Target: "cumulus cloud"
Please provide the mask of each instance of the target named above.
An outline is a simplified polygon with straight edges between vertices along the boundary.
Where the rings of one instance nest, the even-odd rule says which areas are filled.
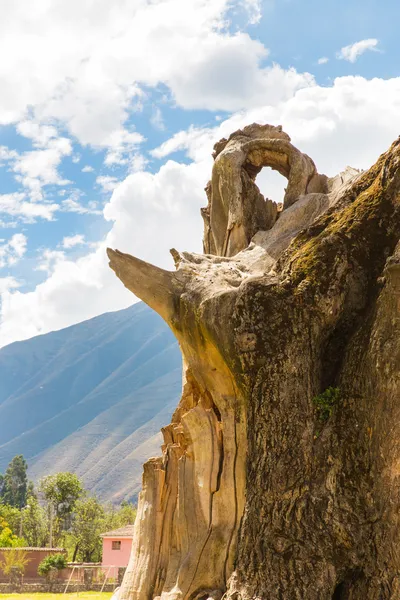
[[[53,220],[55,212],[59,209],[59,205],[54,203],[47,203],[31,202],[27,201],[25,193],[19,192],[7,194],[0,194],[0,214],[7,215],[13,217],[17,217],[25,223],[33,223],[39,218],[49,221]]]
[[[68,249],[79,245],[83,245],[86,244],[85,237],[81,234],[77,234],[73,236],[68,236],[64,237],[61,243],[62,247],[66,249]]]
[[[243,7],[248,11],[249,19],[250,24],[256,24],[260,21],[262,14],[261,0],[242,0]]]
[[[70,197],[67,198],[61,202],[61,207],[59,207],[60,211],[75,213],[80,214],[84,214],[101,215],[102,211],[98,207],[98,201],[90,201],[85,205],[80,202],[80,193],[72,193]]]
[[[17,130],[20,135],[31,139],[35,149],[18,155],[13,162],[12,169],[16,174],[16,178],[27,190],[32,200],[39,201],[43,199],[43,194],[42,187],[49,185],[66,185],[71,182],[59,176],[58,169],[63,157],[71,155],[72,151],[72,145],[70,140],[65,137],[59,137],[57,129],[53,126],[43,125],[34,121],[24,120],[17,125]]]
[[[86,165],[80,170],[85,173],[93,172],[94,170],[94,168],[93,167],[89,165]]]
[[[337,59],[343,59],[352,63],[355,63],[358,58],[368,50],[377,51],[378,40],[374,38],[370,38],[368,39],[362,40],[341,48],[341,49],[337,54]]]
[[[68,325],[106,311],[119,309],[131,303],[135,299],[120,283],[108,267],[105,252],[106,245],[117,248],[169,269],[174,266],[167,250],[172,247],[201,252],[202,221],[198,210],[207,202],[203,189],[210,175],[212,163],[211,155],[212,145],[215,141],[250,122],[281,124],[291,134],[293,143],[306,152],[316,161],[319,171],[332,176],[349,165],[360,168],[368,168],[396,137],[400,126],[398,99],[400,92],[400,77],[388,80],[374,79],[369,81],[360,77],[344,77],[335,80],[333,87],[314,87],[298,91],[294,97],[279,105],[251,109],[235,114],[221,122],[214,128],[199,129],[191,128],[174,136],[170,142],[154,152],[165,157],[176,148],[186,151],[192,162],[185,165],[169,159],[156,173],[140,172],[131,174],[117,186],[105,208],[104,214],[112,229],[98,248],[75,261],[60,259],[44,282],[27,294],[12,288],[3,294],[1,335],[1,344]],[[269,170],[265,169],[257,179],[264,194],[276,200],[281,200],[285,183],[284,177],[280,182],[271,178]]]
[[[22,0],[15,0],[5,4],[0,25],[0,51],[9,58],[0,65],[0,77],[3,82],[3,92],[0,99],[0,124],[22,121],[29,107],[38,122],[54,119],[59,120],[81,143],[110,149],[109,162],[123,160],[123,154],[141,142],[140,132],[125,131],[124,125],[130,111],[141,110],[144,98],[143,88],[163,84],[169,87],[172,96],[181,107],[234,110],[283,98],[299,87],[312,84],[312,77],[274,67],[266,68],[260,65],[268,53],[262,44],[245,33],[230,34],[226,26],[228,12],[235,6],[245,6],[254,23],[259,19],[261,3],[257,0],[190,0],[164,0],[160,2],[138,1],[127,4],[124,0],[92,4],[91,0],[71,0],[67,7],[61,1],[39,8]]]
[[[317,62],[319,66],[320,65],[327,64],[329,62],[329,58],[327,57],[322,57],[320,58],[319,58]]]
[[[115,189],[105,210],[105,217],[111,226],[111,231],[97,248],[75,261],[68,260],[62,252],[56,255],[49,250],[42,254],[40,267],[49,273],[47,279],[30,292],[24,293],[17,289],[5,291],[2,298],[0,336],[0,345],[70,325],[101,313],[126,307],[136,300],[131,293],[126,290],[108,267],[106,253],[106,246],[116,247],[173,270],[173,262],[168,250],[173,246],[194,251],[201,251],[202,223],[199,210],[206,202],[203,187],[208,175],[210,164],[180,164],[169,160],[156,174],[141,172],[131,174]]]
[[[135,153],[131,160],[130,166],[130,170],[131,172],[135,172],[144,171],[149,162],[147,158],[142,154],[138,153]]]
[[[26,251],[27,245],[27,238],[24,234],[20,233],[15,233],[8,241],[0,240],[0,268],[7,266],[15,265],[24,255]]]
[[[112,192],[118,184],[119,183],[117,178],[113,176],[98,176],[96,179],[96,182],[101,188],[104,193]]]
[[[7,162],[15,159],[18,157],[18,153],[14,150],[2,145],[1,147],[0,145],[0,165],[2,165]]]
[[[63,157],[71,154],[71,142],[66,138],[57,138],[59,139],[50,140],[46,149],[26,152],[19,156],[15,161],[13,167],[13,171],[17,174],[17,178],[27,190],[32,200],[39,201],[44,198],[42,188],[48,185],[66,185],[71,182],[60,177],[57,169],[61,162]]]
[[[62,251],[45,248],[42,252],[35,270],[39,271],[43,271],[48,274],[52,273],[59,264],[62,263],[65,257],[65,253]]]
[[[9,290],[18,288],[21,284],[17,279],[11,276],[6,276],[8,277],[0,277],[0,296]]]
[[[107,311],[125,307],[135,300],[108,268],[105,247],[115,247],[167,268],[174,268],[168,253],[170,247],[201,251],[202,221],[198,209],[206,204],[204,187],[211,173],[212,143],[251,122],[281,124],[291,135],[294,143],[314,158],[320,171],[332,176],[348,164],[366,169],[397,135],[400,124],[398,105],[400,78],[368,80],[358,77],[339,77],[330,88],[318,86],[312,76],[265,63],[269,50],[245,33],[230,34],[225,25],[229,9],[235,2],[252,10],[255,21],[260,2],[248,0],[177,0],[94,3],[89,0],[51,3],[45,8],[17,0],[7,3],[0,26],[0,46],[11,60],[0,63],[0,78],[6,83],[0,99],[0,123],[21,122],[19,132],[32,140],[34,156],[26,156],[23,163],[3,149],[4,161],[20,165],[16,175],[27,179],[25,188],[32,193],[28,180],[57,182],[59,163],[54,152],[70,157],[72,150],[60,124],[83,144],[106,149],[106,161],[109,166],[124,164],[131,173],[122,181],[103,175],[96,180],[110,197],[103,211],[110,230],[95,248],[88,246],[86,255],[71,261],[66,252],[72,241],[57,249],[42,250],[39,266],[48,277],[31,291],[25,293],[16,287],[17,281],[3,283],[0,332],[0,345],[63,327]],[[153,157],[167,160],[156,173],[149,172],[140,147],[143,141],[141,133],[125,125],[131,111],[140,110],[145,99],[144,88],[166,85],[168,98],[183,108],[234,111],[231,117],[219,120],[214,127],[192,127],[177,133],[153,151]],[[96,202],[83,203],[80,193],[74,190],[61,196],[61,206],[44,202],[27,202],[27,193],[0,195],[0,207],[9,215],[23,215],[23,219],[53,218],[55,210],[99,214],[100,209]],[[286,181],[264,170],[257,180],[264,194],[280,201]],[[185,151],[191,163],[185,165],[169,158],[176,151]],[[51,150],[45,170],[43,152]],[[27,106],[33,116],[26,120]]]

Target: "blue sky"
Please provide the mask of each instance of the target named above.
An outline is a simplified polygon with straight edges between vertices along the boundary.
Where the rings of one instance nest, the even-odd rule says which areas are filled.
[[[123,308],[134,300],[107,268],[105,245],[111,245],[170,269],[169,247],[201,251],[202,224],[198,209],[206,202],[203,190],[211,171],[213,142],[252,121],[282,124],[295,143],[314,158],[320,171],[332,176],[348,164],[366,169],[399,133],[400,125],[400,80],[398,70],[400,4],[386,1],[384,11],[376,0],[306,0],[136,0],[92,3],[88,0],[29,2],[25,0],[5,0],[0,28],[0,79],[3,91],[0,102],[0,345],[60,328],[109,310]],[[264,171],[258,180],[262,192],[279,201],[285,181],[279,176]]]

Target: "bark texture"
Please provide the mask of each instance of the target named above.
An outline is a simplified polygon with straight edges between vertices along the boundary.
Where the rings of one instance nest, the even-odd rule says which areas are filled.
[[[185,364],[183,396],[170,424],[164,431],[163,457],[146,462],[131,560],[121,590],[121,600],[190,600],[206,598],[285,600],[396,600],[400,598],[400,145],[399,140],[364,174],[351,169],[332,179],[319,175],[311,159],[294,148],[280,127],[252,125],[215,145],[213,176],[207,190],[209,205],[205,211],[205,255],[173,252],[177,270],[169,273],[120,252],[109,249],[110,265],[125,285],[164,317],[180,342]],[[272,166],[289,178],[282,213],[262,197],[253,180],[261,166]]]

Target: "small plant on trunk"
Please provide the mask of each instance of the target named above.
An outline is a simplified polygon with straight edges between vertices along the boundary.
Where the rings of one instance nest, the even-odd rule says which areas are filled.
[[[324,423],[328,420],[332,413],[335,407],[338,403],[340,399],[340,392],[339,388],[328,387],[325,391],[318,395],[313,398],[313,403],[316,409],[319,421]]]

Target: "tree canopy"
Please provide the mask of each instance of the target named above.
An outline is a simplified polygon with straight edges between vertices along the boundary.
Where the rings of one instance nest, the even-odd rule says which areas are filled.
[[[4,504],[5,503],[15,507],[22,508],[26,503],[27,490],[28,486],[27,471],[27,463],[22,455],[18,455],[13,458],[8,467],[4,476],[1,476],[0,481],[0,497]]]

